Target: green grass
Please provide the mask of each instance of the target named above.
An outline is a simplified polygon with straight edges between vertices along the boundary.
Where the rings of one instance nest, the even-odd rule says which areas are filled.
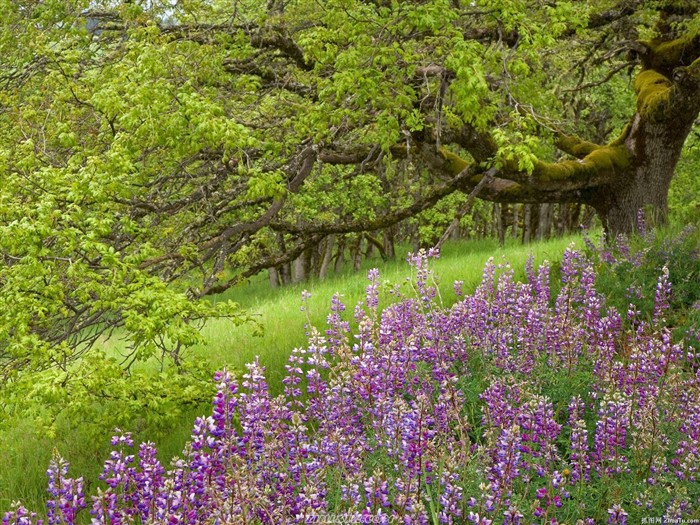
[[[256,317],[264,331],[262,336],[256,336],[252,326],[236,326],[225,320],[211,321],[202,331],[208,343],[192,350],[196,355],[212,360],[215,364],[240,371],[257,356],[266,368],[271,389],[278,394],[286,362],[293,348],[303,346],[306,342],[304,326],[307,322],[306,314],[300,310],[302,305],[301,294],[304,289],[312,293],[308,305],[309,320],[320,329],[324,327],[333,294],[341,293],[350,319],[355,305],[363,299],[367,283],[367,270],[374,267],[380,268],[381,281],[400,285],[403,293],[410,293],[405,280],[410,273],[404,251],[393,261],[384,262],[379,259],[365,261],[359,273],[342,273],[323,281],[313,281],[277,289],[270,288],[263,274],[249,284],[240,286],[212,300],[234,300]],[[498,262],[505,256],[519,276],[523,276],[526,261],[531,253],[535,258],[535,262],[560,260],[564,249],[573,242],[578,242],[579,237],[567,237],[524,246],[516,243],[509,243],[502,249],[495,240],[447,243],[443,248],[440,258],[432,263],[444,304],[451,304],[456,298],[453,289],[454,280],[463,280],[465,294],[473,291],[480,282],[484,265],[491,256]],[[390,300],[385,293],[382,298]]]
[[[257,355],[267,370],[268,381],[273,394],[279,393],[285,365],[292,349],[306,344],[305,324],[309,321],[323,331],[333,293],[342,293],[347,309],[347,318],[351,318],[355,304],[363,299],[367,282],[366,276],[368,268],[379,267],[382,282],[399,285],[403,294],[411,294],[406,279],[410,274],[404,249],[395,261],[367,260],[358,274],[346,271],[322,281],[314,281],[272,290],[264,274],[211,300],[234,300],[256,317],[263,330],[262,336],[250,325],[237,326],[226,320],[211,321],[201,330],[207,342],[190,350],[197,358],[206,359],[218,368],[224,367],[241,372]],[[42,510],[46,492],[45,472],[54,447],[71,463],[71,476],[85,476],[89,487],[94,485],[109,450],[108,442],[97,444],[79,428],[72,428],[68,422],[58,422],[56,437],[45,436],[26,422],[19,419],[5,426],[8,430],[0,434],[0,514],[8,509],[12,501],[20,500],[31,509]],[[492,256],[497,262],[505,256],[520,278],[524,273],[525,262],[532,253],[537,264],[544,260],[559,261],[565,248],[573,242],[580,244],[580,237],[569,237],[523,246],[512,241],[501,249],[495,240],[448,243],[444,246],[440,259],[433,262],[432,267],[437,277],[441,295],[445,304],[451,304],[456,299],[452,286],[455,280],[464,281],[463,290],[468,294],[480,283],[484,263]],[[189,436],[194,418],[208,412],[208,407],[204,406],[184,412],[174,429],[159,435],[146,429],[134,436],[138,440],[151,440],[156,442],[161,460],[167,465],[170,458],[179,454]],[[305,289],[312,293],[306,313],[301,311],[301,292]],[[115,353],[120,349],[119,341],[109,341],[106,350]],[[384,291],[380,307],[392,299]]]

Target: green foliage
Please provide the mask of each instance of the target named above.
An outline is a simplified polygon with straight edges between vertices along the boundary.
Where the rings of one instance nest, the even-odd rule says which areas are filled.
[[[167,427],[182,408],[196,404],[207,391],[195,391],[209,368],[188,362],[186,348],[203,348],[202,327],[249,320],[232,302],[203,300],[204,295],[224,289],[322,237],[302,228],[368,222],[409,206],[446,182],[422,164],[411,137],[458,130],[467,122],[479,130],[495,130],[499,161],[531,173],[537,157],[552,156],[548,131],[563,127],[589,132],[601,119],[616,128],[623,116],[624,78],[563,101],[556,96],[584,81],[554,74],[586,59],[598,35],[583,28],[592,11],[611,7],[611,1],[550,3],[500,0],[397,2],[345,0],[283,2],[55,0],[39,2],[0,0],[0,405],[0,416],[15,422],[20,411],[54,433],[61,418],[73,423],[82,417],[94,421],[94,429],[140,418],[145,426]],[[420,242],[435,241],[466,197],[455,192],[418,218]],[[682,203],[693,187],[694,160],[691,155],[681,177],[685,193],[672,194],[672,207],[693,208]],[[307,154],[322,151],[353,156],[350,164],[317,162],[306,174]],[[99,352],[110,334],[124,339],[123,356]],[[599,118],[575,110],[583,100],[601,109]],[[589,68],[596,80],[609,71],[606,64]],[[650,21],[638,16],[630,24],[644,28]],[[472,216],[465,216],[462,225],[469,229]]]
[[[660,277],[666,272],[671,283],[670,312],[667,322],[677,339],[695,340],[698,335],[696,331],[700,321],[700,233],[694,225],[683,228],[674,226],[626,239],[621,238],[607,247],[598,248],[591,252],[595,259],[598,272],[597,284],[611,305],[623,312],[632,310],[637,312],[634,318],[648,321],[652,321],[655,305],[655,294],[650,292],[656,289]]]
[[[700,218],[700,172],[700,137],[696,134],[691,134],[679,162],[669,193],[669,210],[674,221],[683,224],[700,224]]]
[[[171,428],[185,410],[208,401],[213,394],[211,382],[212,370],[206,363],[185,360],[179,369],[170,367],[159,370],[143,368],[125,371],[120,360],[94,350],[68,371],[53,369],[38,373],[21,375],[18,380],[5,387],[3,394],[3,402],[7,408],[0,429],[5,429],[20,417],[32,421],[51,438],[56,437],[61,421],[82,429],[81,433],[97,441],[106,439],[114,427],[128,427],[138,431],[145,428],[158,432]]]

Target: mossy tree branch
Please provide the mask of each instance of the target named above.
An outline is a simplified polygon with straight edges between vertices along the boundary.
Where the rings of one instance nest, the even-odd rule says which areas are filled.
[[[583,159],[601,146],[585,140],[577,136],[573,136],[562,134],[560,134],[554,145],[561,151],[579,159]]]

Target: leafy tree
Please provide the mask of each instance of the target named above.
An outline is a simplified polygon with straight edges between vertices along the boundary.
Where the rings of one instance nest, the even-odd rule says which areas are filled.
[[[106,331],[122,326],[141,359],[160,351],[174,356],[198,337],[192,322],[215,315],[236,315],[231,306],[212,306],[198,299],[226,289],[261,270],[289,262],[330,235],[379,230],[421,213],[448,195],[459,191],[500,203],[577,202],[593,206],[611,233],[630,231],[640,208],[650,205],[663,217],[674,168],[700,108],[700,18],[696,1],[624,1],[430,0],[409,2],[374,0],[177,1],[0,0],[0,174],[0,283],[0,373],[8,379],[18,370],[68,366]],[[624,82],[637,65],[633,98]]]

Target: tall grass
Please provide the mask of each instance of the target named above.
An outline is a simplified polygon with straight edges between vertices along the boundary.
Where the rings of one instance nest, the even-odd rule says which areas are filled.
[[[309,320],[317,327],[323,327],[333,294],[340,293],[349,311],[363,298],[367,284],[367,270],[374,267],[380,268],[382,281],[387,283],[386,289],[397,284],[404,293],[409,293],[406,280],[409,272],[405,257],[407,250],[405,246],[396,260],[386,262],[376,259],[365,261],[361,272],[353,273],[347,271],[323,281],[312,281],[277,289],[270,288],[263,274],[247,285],[229,291],[213,300],[234,300],[253,315],[263,328],[263,335],[255,335],[256,330],[251,326],[236,326],[224,320],[210,322],[203,330],[207,343],[193,350],[197,355],[234,370],[241,370],[257,356],[266,368],[272,394],[281,392],[279,381],[292,348],[305,345],[306,340],[304,326]],[[532,255],[536,263],[546,259],[558,261],[566,247],[573,242],[579,243],[581,238],[572,236],[526,245],[510,242],[501,248],[494,239],[476,241],[445,243],[440,258],[432,266],[439,279],[439,288],[445,304],[451,304],[456,299],[452,284],[458,280],[464,282],[463,288],[465,292],[473,291],[480,281],[484,265],[491,256],[497,261],[505,258],[515,270],[517,278],[523,276],[527,259]],[[311,293],[307,310],[302,312],[301,294],[304,289]]]
[[[385,302],[390,300],[387,290],[396,285],[403,294],[410,293],[406,279],[410,272],[404,260],[407,251],[405,247],[395,261],[367,260],[358,274],[346,270],[323,281],[318,280],[276,289],[270,287],[264,274],[217,297],[212,301],[234,300],[256,318],[262,332],[249,325],[237,326],[226,320],[210,321],[202,330],[206,343],[190,350],[197,358],[205,359],[218,368],[240,371],[257,356],[266,369],[272,395],[281,392],[281,380],[291,349],[306,344],[305,325],[308,321],[320,328],[324,326],[331,298],[336,293],[341,293],[349,311],[363,298],[367,282],[366,276],[368,268],[379,267],[382,280],[386,285],[383,295]],[[109,450],[108,443],[94,444],[86,433],[64,421],[57,421],[55,435],[50,436],[18,418],[3,425],[7,430],[0,432],[0,512],[8,509],[13,500],[22,500],[29,508],[42,509],[46,491],[46,471],[53,447],[71,463],[72,476],[84,476],[89,484],[97,483],[98,477]],[[515,270],[516,278],[522,277],[527,259],[532,254],[538,263],[545,259],[555,262],[560,259],[565,247],[574,242],[580,244],[580,237],[569,237],[523,246],[511,241],[502,248],[493,240],[446,243],[440,258],[432,266],[439,279],[439,289],[444,302],[448,305],[456,299],[453,289],[453,281],[463,281],[464,292],[472,292],[480,281],[484,264],[490,257],[507,259]],[[186,411],[176,425],[166,433],[159,434],[148,428],[135,433],[135,439],[156,441],[161,461],[166,463],[180,452],[188,439],[194,417],[209,411],[208,406]],[[307,290],[312,294],[303,313],[301,309],[301,290]],[[119,352],[119,342],[106,342],[108,352]]]

